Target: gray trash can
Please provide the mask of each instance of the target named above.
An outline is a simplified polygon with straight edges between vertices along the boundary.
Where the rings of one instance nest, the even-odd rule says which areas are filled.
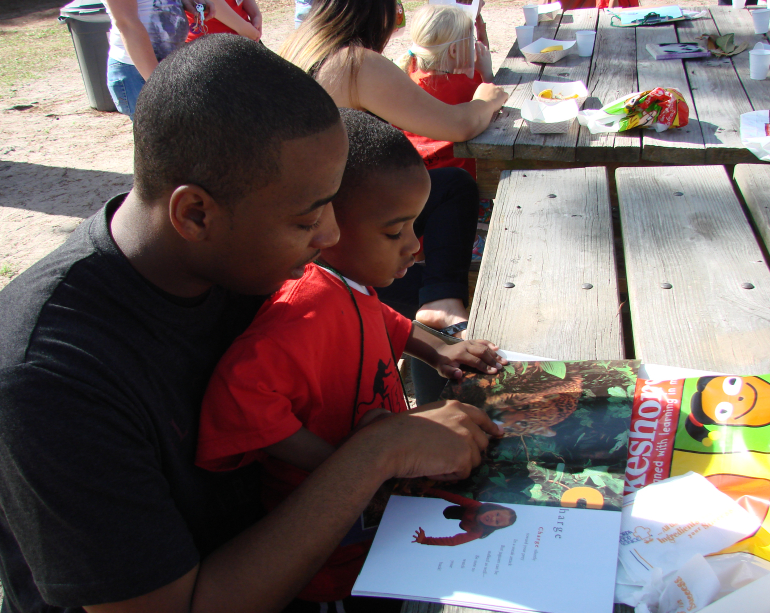
[[[109,92],[106,77],[109,47],[108,34],[110,27],[110,20],[103,3],[95,0],[76,0],[61,8],[59,21],[67,24],[73,43],[89,101],[90,106],[100,111],[117,111]]]

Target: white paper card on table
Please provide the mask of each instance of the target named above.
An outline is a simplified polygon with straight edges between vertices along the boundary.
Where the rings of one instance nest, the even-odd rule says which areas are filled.
[[[611,613],[615,579],[616,557],[595,555],[599,551],[616,551],[620,516],[617,512],[573,508],[566,511],[566,519],[558,519],[565,514],[559,507],[505,504],[517,513],[516,523],[484,538],[454,546],[425,546],[413,542],[414,532],[421,527],[428,536],[448,536],[458,530],[442,515],[448,503],[441,499],[391,496],[370,552],[353,589],[353,595],[382,596],[422,600],[512,612],[545,611],[552,613]],[[559,520],[564,522],[563,531],[555,533]]]
[[[719,551],[755,532],[761,523],[755,516],[749,513],[728,496],[720,491],[704,477],[695,473],[688,473],[646,487],[624,498],[619,558],[631,578],[645,584],[654,568],[661,569],[664,574],[678,569],[695,554],[705,555]]]
[[[562,7],[560,2],[556,1],[551,3],[538,5],[538,14],[545,14],[555,12],[561,10]]]
[[[465,1],[455,0],[429,0],[429,4],[455,7],[461,9],[470,14],[473,19],[475,19],[479,12],[480,0]]]
[[[683,14],[680,6],[656,6],[652,7],[642,8],[635,10],[624,10],[616,12],[608,11],[620,19],[622,25],[629,25],[642,20],[649,14],[654,13],[663,18],[672,19],[682,18]]]
[[[763,161],[770,161],[770,111],[766,110],[760,110],[741,114],[741,138],[742,144],[758,158]]]

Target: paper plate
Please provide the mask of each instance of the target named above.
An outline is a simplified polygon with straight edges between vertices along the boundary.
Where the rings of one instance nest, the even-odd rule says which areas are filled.
[[[538,21],[549,21],[554,19],[561,11],[562,7],[560,2],[554,2],[552,3],[539,5],[538,10]]]
[[[521,115],[533,134],[560,133],[567,132],[578,113],[578,106],[574,100],[563,101],[553,105],[541,105],[535,100],[526,100],[521,108]]]
[[[553,63],[558,61],[568,54],[576,43],[576,40],[568,41],[563,41],[541,38],[526,46],[521,50],[528,62],[549,63]],[[559,51],[554,51],[545,53],[541,53],[542,49],[558,45],[564,48]]]
[[[587,98],[588,91],[582,81],[572,82],[546,82],[536,81],[532,83],[532,93],[536,97],[537,101],[545,105],[554,105],[565,100],[574,100],[579,109]],[[554,98],[542,98],[539,93],[549,89],[553,90]]]

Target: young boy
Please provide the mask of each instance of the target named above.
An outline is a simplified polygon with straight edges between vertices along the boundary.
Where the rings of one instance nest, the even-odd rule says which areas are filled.
[[[371,286],[384,286],[405,275],[420,247],[412,226],[429,196],[430,180],[419,154],[399,130],[360,111],[340,110],[349,138],[349,155],[339,192],[333,201],[341,236],[338,244],[322,250],[317,264],[309,264],[302,279],[287,282],[260,310],[250,328],[236,340],[217,366],[204,398],[197,453],[197,465],[210,470],[230,470],[259,459],[263,464],[263,499],[268,511],[278,505],[355,430],[407,408],[396,363],[404,351],[431,364],[445,377],[460,378],[460,363],[494,374],[505,361],[495,353],[496,347],[488,341],[466,341],[448,346],[380,302]],[[369,541],[340,546],[299,597],[312,602],[333,602],[348,596],[368,549]]]

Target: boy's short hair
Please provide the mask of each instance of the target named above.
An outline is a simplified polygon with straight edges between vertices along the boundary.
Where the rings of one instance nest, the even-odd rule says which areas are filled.
[[[283,141],[310,136],[330,128],[339,121],[339,114],[333,101],[323,88],[301,70],[256,42],[231,34],[212,34],[185,45],[163,60],[153,72],[138,98],[134,124],[135,155],[135,188],[143,200],[151,201],[179,185],[194,184],[204,188],[219,204],[230,205],[237,203],[249,192],[279,178],[281,145]]]
[[[390,124],[362,111],[344,108],[338,109],[348,134],[349,146],[348,157],[339,192],[334,200],[335,210],[340,205],[344,205],[352,191],[372,172],[391,171],[424,165],[422,158],[404,133]]]

